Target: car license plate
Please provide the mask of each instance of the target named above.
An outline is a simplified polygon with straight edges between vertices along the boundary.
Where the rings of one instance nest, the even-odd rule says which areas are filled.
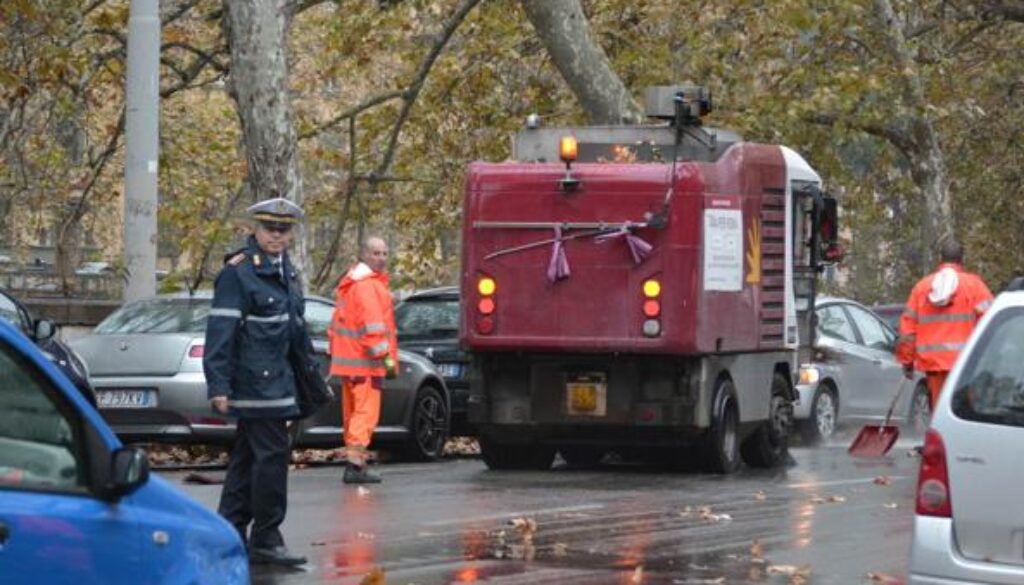
[[[576,374],[569,377],[566,383],[566,390],[567,410],[569,414],[574,415],[605,416],[607,408],[607,386],[605,374],[600,372],[589,372],[582,374]]]
[[[461,378],[462,365],[457,363],[439,363],[437,366],[439,373],[446,378]]]
[[[152,408],[157,406],[156,392],[152,389],[97,389],[97,403],[100,408]]]

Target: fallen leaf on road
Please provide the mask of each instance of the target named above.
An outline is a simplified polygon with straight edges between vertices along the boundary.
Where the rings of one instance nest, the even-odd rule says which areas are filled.
[[[764,501],[768,498],[767,497],[764,491],[759,490],[759,491],[754,494],[754,496],[755,500],[760,501]]]
[[[877,485],[886,486],[892,484],[892,479],[888,476],[879,476],[874,478],[873,483]]]
[[[811,571],[810,565],[793,566],[795,565],[770,565],[767,569],[767,573],[771,575],[781,575],[793,577],[794,576],[807,577]]]
[[[555,557],[563,557],[567,555],[567,545],[564,543],[555,543],[552,548],[552,555]]]
[[[385,572],[378,567],[375,567],[360,580],[360,585],[386,585],[386,579]]]
[[[814,496],[810,501],[815,504],[836,503],[842,503],[846,502],[846,498],[843,496],[835,495],[826,497],[818,496]]]
[[[516,518],[511,521],[512,526],[518,529],[522,537],[523,543],[527,545],[531,545],[533,540],[533,536],[537,529],[537,522],[531,518]]]
[[[636,567],[633,574],[631,579],[631,583],[635,584],[639,584],[643,582],[643,566],[641,565]]]
[[[480,455],[480,448],[476,439],[468,437],[453,437],[448,440],[444,447],[443,454],[447,456],[453,455],[464,456]]]
[[[732,517],[728,514],[714,514],[710,506],[703,506],[697,509],[700,519],[709,522],[716,522],[731,521]]]
[[[762,544],[759,539],[755,539],[752,544],[750,548],[750,554],[753,560],[758,561],[763,560],[764,554],[764,549]]]
[[[876,573],[872,572],[865,575],[870,582],[886,585],[902,585],[903,581],[896,577],[883,573]]]

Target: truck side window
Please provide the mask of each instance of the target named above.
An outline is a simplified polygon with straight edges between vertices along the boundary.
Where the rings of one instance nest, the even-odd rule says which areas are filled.
[[[856,343],[856,337],[851,325],[842,309],[839,305],[828,305],[817,310],[818,329],[820,334],[831,338],[852,343]]]
[[[16,489],[85,492],[87,483],[73,426],[67,415],[59,409],[54,399],[56,393],[49,382],[35,366],[6,347],[0,347],[0,489]]]

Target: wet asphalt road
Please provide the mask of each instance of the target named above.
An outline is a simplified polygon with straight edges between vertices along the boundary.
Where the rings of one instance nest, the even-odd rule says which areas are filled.
[[[308,556],[310,564],[298,572],[253,567],[254,584],[358,584],[375,566],[384,570],[388,585],[459,583],[518,584],[712,584],[771,583],[841,584],[872,583],[868,573],[904,576],[910,539],[917,460],[907,455],[914,442],[901,439],[886,460],[855,460],[846,454],[847,437],[825,447],[791,449],[797,465],[773,471],[746,470],[729,477],[617,463],[584,469],[559,464],[551,472],[492,472],[478,459],[456,459],[430,464],[389,464],[378,467],[385,483],[362,490],[340,483],[341,467],[325,467],[293,471],[290,477],[290,506],[284,529],[289,548]],[[215,508],[220,486],[182,484],[183,489],[207,505]],[[171,473],[165,476],[180,484],[185,474]],[[803,579],[783,574],[800,567]]]

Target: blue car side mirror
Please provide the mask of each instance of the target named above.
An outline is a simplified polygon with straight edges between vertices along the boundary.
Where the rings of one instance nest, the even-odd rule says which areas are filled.
[[[150,469],[147,455],[144,450],[136,447],[121,447],[112,454],[109,480],[107,484],[108,497],[116,499],[128,494],[145,484],[149,478]]]

